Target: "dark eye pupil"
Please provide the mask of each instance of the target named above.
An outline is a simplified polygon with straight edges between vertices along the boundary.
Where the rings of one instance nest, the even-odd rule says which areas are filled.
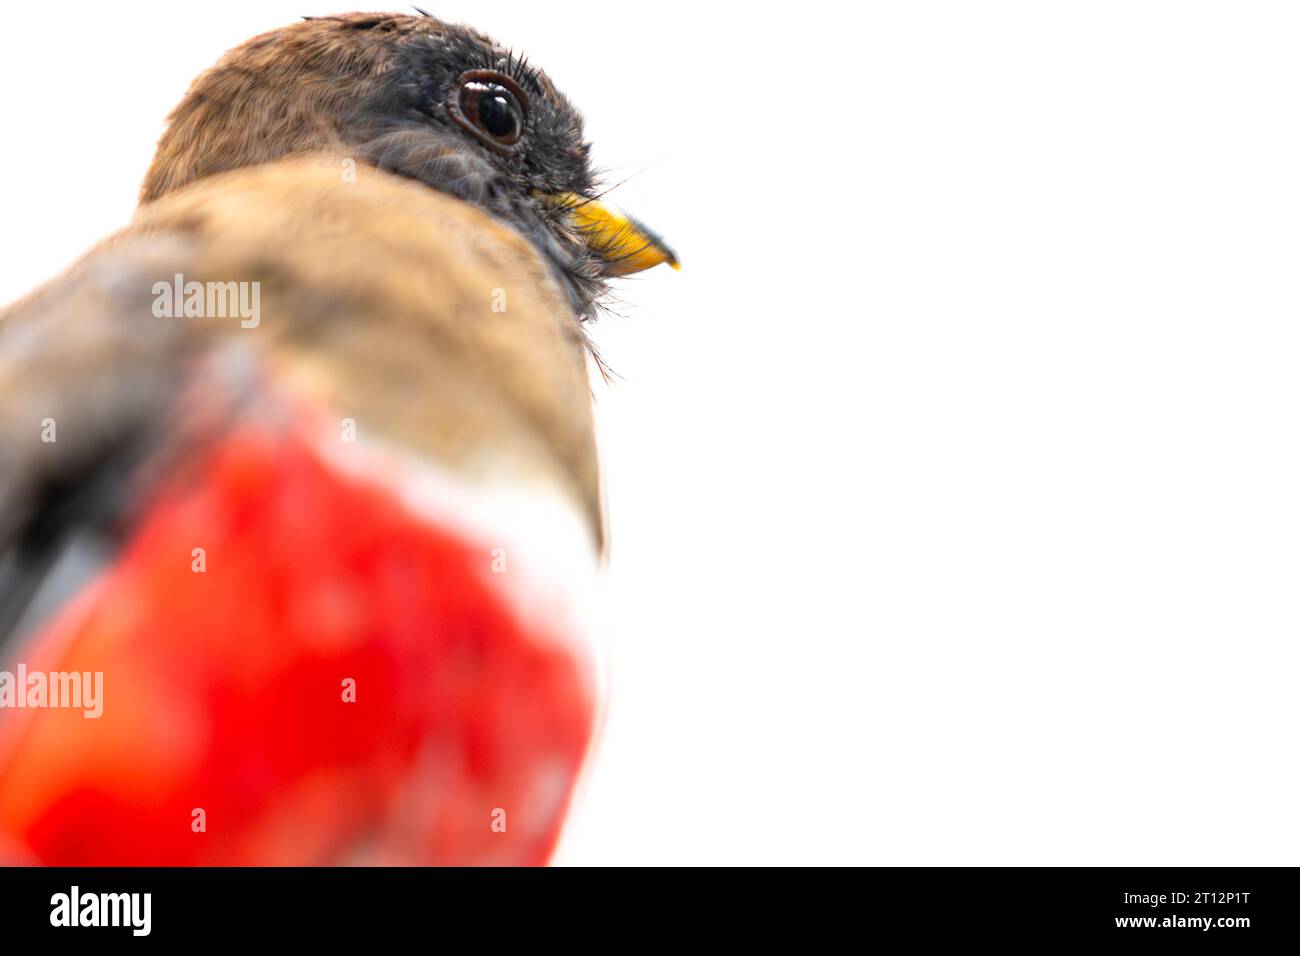
[[[524,111],[514,93],[500,84],[474,80],[460,87],[460,112],[468,129],[505,146],[510,146],[517,141],[524,130]]]
[[[507,137],[514,133],[516,128],[516,119],[508,101],[503,95],[486,93],[479,98],[478,111],[479,121],[485,130],[490,134],[497,137]]]

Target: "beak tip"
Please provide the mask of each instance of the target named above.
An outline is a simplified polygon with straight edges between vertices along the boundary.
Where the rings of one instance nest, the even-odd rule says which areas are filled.
[[[647,228],[637,221],[637,227],[648,240],[650,244],[662,257],[661,261],[667,264],[675,271],[681,271],[681,263],[675,251],[657,234]]]

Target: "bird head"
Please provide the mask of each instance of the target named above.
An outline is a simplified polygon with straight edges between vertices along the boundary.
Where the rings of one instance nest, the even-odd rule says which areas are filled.
[[[677,258],[660,237],[639,222],[601,203],[580,115],[543,72],[487,36],[465,26],[446,24],[422,12],[418,17],[395,14],[352,14],[312,19],[256,37],[226,55],[197,79],[173,113],[141,192],[145,203],[207,176],[300,154],[331,153],[409,178],[487,210],[529,238],[566,291],[575,314],[589,318],[610,279],[666,263],[676,268]]]

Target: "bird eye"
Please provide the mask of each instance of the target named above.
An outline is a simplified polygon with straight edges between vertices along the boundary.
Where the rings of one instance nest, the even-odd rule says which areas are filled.
[[[457,123],[488,145],[505,152],[518,143],[523,133],[528,107],[527,97],[512,79],[495,71],[475,70],[461,75],[446,100],[447,111]]]
[[[462,111],[470,120],[496,140],[507,143],[517,140],[522,124],[522,117],[512,95],[503,87],[487,83],[471,82],[462,87],[460,93],[460,103]]]

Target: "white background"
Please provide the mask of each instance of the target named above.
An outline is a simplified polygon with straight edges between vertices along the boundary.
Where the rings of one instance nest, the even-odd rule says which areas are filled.
[[[611,196],[677,245],[685,271],[658,270],[622,284],[625,317],[605,321],[597,338],[622,379],[597,393],[614,543],[609,592],[614,694],[601,750],[558,859],[565,863],[1294,864],[1300,861],[1297,676],[1300,617],[1300,135],[1300,11],[1290,3],[798,3],[427,2],[440,18],[469,21],[531,55],[586,112],[598,162],[630,180]],[[240,40],[306,15],[343,10],[310,2],[104,3],[10,4],[0,34],[0,120],[3,178],[0,301],[15,298],[127,220],[164,117],[195,74]]]

